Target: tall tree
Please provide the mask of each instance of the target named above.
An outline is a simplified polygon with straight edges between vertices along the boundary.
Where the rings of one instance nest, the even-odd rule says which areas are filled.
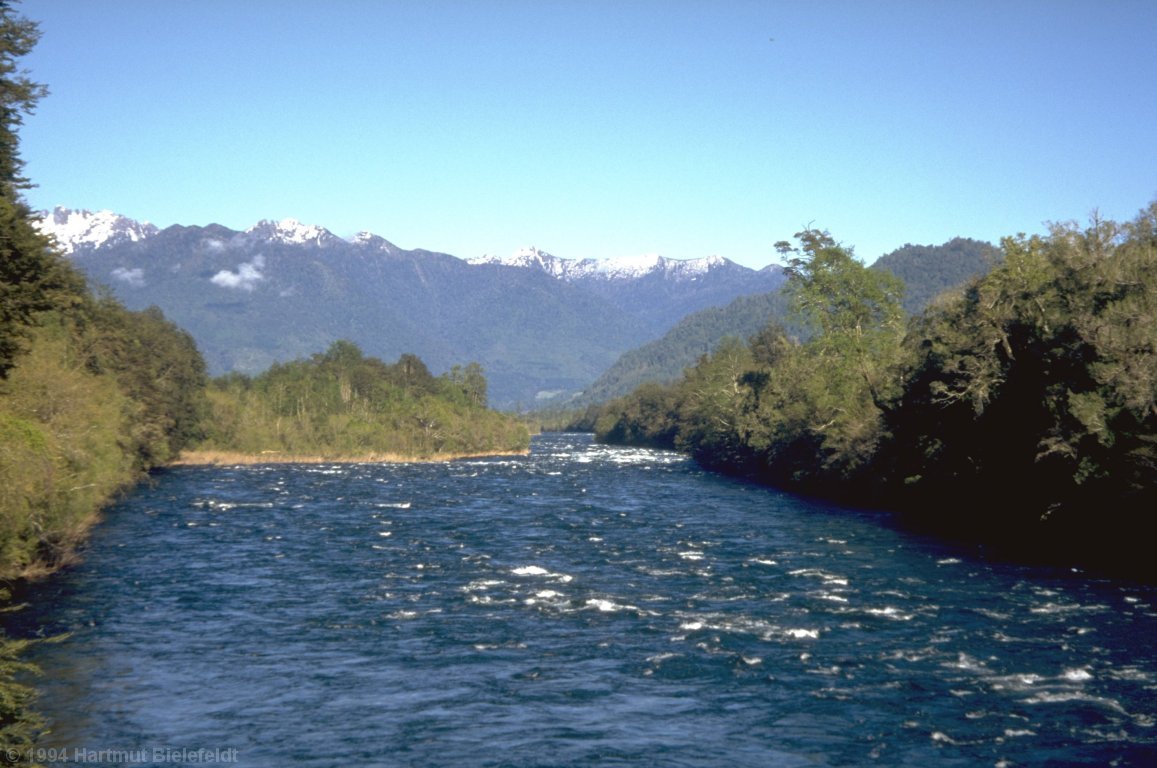
[[[789,279],[787,289],[796,312],[818,334],[813,344],[819,354],[832,356],[840,364],[852,364],[867,385],[873,402],[879,407],[884,407],[883,376],[894,362],[903,330],[903,313],[901,302],[904,291],[903,282],[891,273],[869,269],[855,259],[851,250],[839,246],[827,232],[809,228],[795,235],[801,246],[794,248],[782,241],[775,246],[783,254],[794,253],[786,269]]]
[[[19,153],[18,131],[25,115],[30,114],[46,91],[45,87],[33,82],[18,65],[19,59],[30,52],[40,36],[36,23],[15,14],[10,0],[0,0],[0,378],[6,378],[25,342],[28,327],[36,313],[68,301],[82,290],[82,280],[52,251],[49,241],[32,225],[30,208],[22,200],[21,191],[30,185],[21,174],[23,165]]]

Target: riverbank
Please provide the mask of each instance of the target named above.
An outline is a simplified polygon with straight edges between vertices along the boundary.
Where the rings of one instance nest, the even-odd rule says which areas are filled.
[[[276,451],[264,451],[258,454],[207,450],[183,451],[166,466],[215,466],[269,464],[358,464],[381,463],[434,463],[467,459],[525,456],[529,454],[529,449],[513,451],[465,452],[451,452],[428,454],[371,453],[354,455],[339,455],[298,454]]]

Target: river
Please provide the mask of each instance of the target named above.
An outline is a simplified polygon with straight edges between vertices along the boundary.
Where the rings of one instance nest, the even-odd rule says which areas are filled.
[[[195,467],[169,469],[107,512],[80,565],[36,587],[18,626],[24,633],[71,634],[67,641],[37,646],[44,711],[53,723],[43,761],[135,765],[216,760],[250,766],[836,766],[1156,765],[1157,761],[1157,589],[1079,572],[986,561],[974,552],[905,532],[885,514],[835,507],[705,472],[677,453],[599,446],[581,434],[536,437],[529,456],[433,464]]]

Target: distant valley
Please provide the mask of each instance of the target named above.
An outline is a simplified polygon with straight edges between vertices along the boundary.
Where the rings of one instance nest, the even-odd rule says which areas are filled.
[[[754,270],[717,256],[689,261],[649,256],[618,260],[562,259],[531,247],[509,257],[467,260],[421,249],[406,250],[367,232],[345,240],[322,227],[292,221],[263,221],[242,232],[215,225],[159,228],[115,214],[58,208],[43,215],[42,226],[92,282],[108,287],[131,310],[155,305],[194,337],[214,374],[236,371],[255,374],[275,363],[319,353],[336,339],[352,340],[368,354],[390,361],[407,352],[419,355],[435,373],[469,361],[482,364],[490,384],[490,404],[501,408],[530,407],[566,401],[590,385],[626,352],[662,336],[687,315],[745,297],[779,290],[785,278],[777,266]]]

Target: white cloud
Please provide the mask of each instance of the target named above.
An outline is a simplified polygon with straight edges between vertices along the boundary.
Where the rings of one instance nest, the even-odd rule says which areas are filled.
[[[256,255],[252,261],[239,264],[236,271],[222,270],[211,278],[211,282],[222,287],[250,291],[254,290],[257,282],[265,278],[261,271],[264,266],[264,259],[263,255]]]
[[[130,268],[119,267],[111,271],[111,276],[116,280],[126,283],[132,287],[138,288],[145,286],[144,271],[142,268]]]

